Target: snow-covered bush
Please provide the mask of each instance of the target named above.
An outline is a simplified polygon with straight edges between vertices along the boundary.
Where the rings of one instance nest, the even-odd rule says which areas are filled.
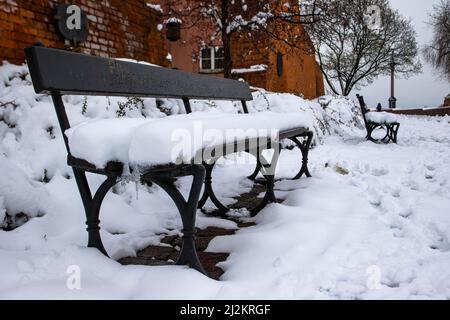
[[[5,62],[0,68],[0,172],[1,176],[0,187],[0,227],[13,227],[19,225],[18,218],[24,215],[29,218],[46,214],[43,205],[48,197],[43,186],[57,176],[69,178],[73,175],[66,163],[66,153],[51,99],[48,95],[35,94],[27,66],[17,66]],[[322,143],[326,135],[336,133],[340,134],[350,132],[359,125],[357,109],[352,101],[346,99],[327,97],[314,101],[306,100],[292,94],[272,93],[258,90],[254,95],[254,101],[249,104],[250,112],[256,112],[266,110],[277,112],[301,112],[312,123],[317,143]],[[184,112],[182,101],[171,99],[144,99],[136,98],[65,96],[64,100],[69,117],[73,126],[90,119],[100,119],[122,117],[140,118],[145,117],[159,118]],[[240,103],[223,101],[192,101],[192,109],[197,112],[217,112],[234,113],[243,111]]]
[[[352,133],[355,128],[363,128],[363,120],[360,107],[358,106],[352,101],[345,97],[324,96],[317,99],[325,113],[325,122],[330,134],[347,135]]]
[[[30,218],[39,216],[44,213],[44,206],[47,202],[48,195],[42,186],[38,183],[33,181],[15,164],[0,155],[0,174],[1,178],[0,183],[0,228],[13,228],[21,225]]]
[[[349,134],[362,126],[362,118],[359,109],[352,100],[342,97],[324,96],[314,100],[306,100],[296,95],[284,93],[269,93],[263,90],[254,93],[254,100],[252,107],[254,112],[266,110],[270,110],[276,112],[302,112],[313,124],[313,130],[315,134],[315,143],[323,143],[325,135],[334,134],[345,135]]]

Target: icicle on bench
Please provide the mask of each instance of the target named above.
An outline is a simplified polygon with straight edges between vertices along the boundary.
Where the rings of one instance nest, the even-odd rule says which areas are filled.
[[[368,109],[363,97],[358,94],[357,97],[358,98],[367,132],[366,139],[376,143],[391,143],[389,142],[397,143],[397,138],[400,125],[395,115],[385,112],[375,112]],[[385,134],[382,138],[378,138],[373,137],[374,131],[380,129],[387,132]]]
[[[88,246],[96,248],[107,255],[101,239],[99,216],[101,205],[108,191],[121,180],[124,171],[138,173],[141,181],[158,185],[169,195],[178,208],[183,224],[183,245],[177,264],[189,266],[205,274],[198,259],[195,248],[195,229],[196,209],[202,208],[209,197],[223,211],[228,210],[215,196],[211,186],[211,173],[215,162],[221,156],[240,151],[251,153],[258,159],[257,170],[254,179],[260,170],[266,180],[266,194],[259,204],[251,210],[253,216],[274,199],[274,177],[279,151],[275,150],[274,155],[270,161],[264,158],[262,151],[279,147],[281,139],[291,139],[300,147],[303,155],[302,168],[296,178],[309,173],[307,167],[308,153],[313,135],[299,114],[256,113],[249,115],[246,102],[252,100],[250,89],[245,83],[227,79],[192,74],[174,70],[50,49],[38,44],[26,49],[26,56],[35,91],[51,95],[68,154],[68,165],[72,167],[87,218]],[[62,95],[85,95],[176,98],[183,99],[187,115],[172,116],[161,119],[110,119],[89,121],[71,129]],[[241,136],[234,136],[213,147],[201,143],[194,148],[173,153],[176,147],[172,138],[175,131],[194,136],[198,123],[206,130],[219,130],[222,134],[227,128],[236,129],[273,129],[279,131],[278,137]],[[190,99],[241,101],[245,114],[218,114],[210,115],[191,113]],[[175,179],[192,175],[193,180],[187,201],[174,185]],[[104,182],[93,195],[86,178],[86,172],[107,176]],[[203,183],[206,188],[201,198]]]

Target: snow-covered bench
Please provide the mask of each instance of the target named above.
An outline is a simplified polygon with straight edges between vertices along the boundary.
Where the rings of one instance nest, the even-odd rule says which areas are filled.
[[[377,143],[381,142],[386,143],[392,142],[397,143],[397,137],[400,124],[397,119],[397,117],[393,114],[385,112],[377,112],[369,110],[364,100],[364,97],[358,94],[357,97],[358,98],[367,132],[366,138],[371,141]],[[374,132],[378,129],[385,130],[386,134],[381,138],[377,138],[373,137]]]
[[[197,208],[202,208],[209,197],[220,210],[229,210],[215,197],[211,184],[211,174],[215,163],[220,156],[240,151],[252,153],[258,160],[257,170],[263,174],[267,190],[264,199],[251,211],[254,215],[274,199],[274,170],[268,171],[277,165],[278,149],[270,161],[264,158],[263,151],[279,145],[282,139],[291,139],[301,148],[303,159],[302,168],[296,178],[309,173],[307,166],[308,152],[313,135],[299,114],[256,113],[249,115],[246,102],[253,99],[248,84],[227,79],[197,75],[179,71],[140,64],[79,54],[36,45],[26,49],[26,56],[36,93],[47,93],[51,95],[68,154],[68,164],[72,167],[86,213],[89,238],[88,246],[96,248],[107,255],[100,236],[99,215],[101,205],[107,193],[121,178],[125,171],[138,176],[142,182],[159,184],[169,195],[179,210],[183,224],[183,246],[177,263],[190,266],[204,273],[195,251],[195,221]],[[159,119],[131,119],[125,118],[87,121],[71,129],[62,96],[68,94],[77,95],[125,96],[178,98],[183,100],[187,114]],[[217,114],[209,115],[192,113],[189,99],[224,100],[241,101],[245,114]],[[174,185],[175,178],[192,175],[193,180],[187,201]],[[86,172],[106,175],[106,180],[93,195],[86,179]],[[201,137],[213,132],[223,139],[214,143]],[[180,145],[175,138],[195,137],[193,142]],[[232,135],[227,134],[230,129],[245,129],[243,134],[238,132]],[[268,135],[272,128],[278,135]],[[202,198],[201,191],[204,183],[206,187]],[[302,143],[299,138],[306,139]]]

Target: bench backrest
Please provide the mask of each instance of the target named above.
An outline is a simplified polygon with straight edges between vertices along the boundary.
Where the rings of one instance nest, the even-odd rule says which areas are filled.
[[[362,115],[367,129],[367,127],[368,121],[367,123],[366,113],[370,112],[369,111],[366,104],[364,100],[364,97],[358,94],[357,93],[357,97],[361,108]]]
[[[241,101],[245,113],[249,113],[245,102],[252,100],[252,95],[248,84],[234,80],[195,74],[149,65],[98,57],[55,49],[49,49],[40,44],[26,48],[25,52],[34,88],[37,93],[47,93],[51,94],[62,133],[71,128],[62,97],[67,94],[76,95],[94,95],[109,96],[179,98],[183,100],[187,113],[192,112],[189,100],[194,99]],[[70,157],[70,149],[67,137],[63,134],[64,141]]]
[[[196,74],[154,66],[121,61],[43,47],[36,45],[26,49],[26,55],[36,93],[54,93],[80,95],[127,96],[202,99],[249,101],[252,97],[249,86],[245,83],[233,80]]]

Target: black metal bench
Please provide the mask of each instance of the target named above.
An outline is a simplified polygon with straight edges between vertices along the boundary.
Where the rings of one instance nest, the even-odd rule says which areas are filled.
[[[400,125],[397,121],[390,121],[371,119],[368,115],[377,113],[369,110],[364,100],[364,97],[358,94],[357,96],[361,109],[364,122],[367,132],[366,139],[376,143],[388,143],[390,142],[397,143],[397,138]],[[375,130],[382,130],[386,132],[382,138],[378,138],[373,137]]]
[[[248,113],[246,102],[253,99],[248,85],[239,81],[199,75],[168,69],[79,54],[61,50],[50,49],[38,44],[26,49],[27,60],[36,93],[47,93],[51,95],[60,126],[63,133],[70,129],[70,125],[62,98],[63,95],[85,95],[178,98],[183,100],[187,113],[191,113],[190,99],[219,100],[228,100],[241,101],[244,112]],[[205,273],[198,259],[195,248],[195,228],[196,210],[203,207],[209,197],[222,213],[229,210],[216,198],[211,184],[214,162],[199,164],[166,164],[147,168],[141,175],[141,181],[148,183],[155,183],[165,190],[175,203],[181,216],[183,225],[183,245],[177,264],[187,265],[201,272]],[[96,248],[107,255],[100,236],[100,225],[99,214],[102,203],[108,191],[117,183],[123,174],[124,164],[116,162],[110,162],[102,169],[83,159],[76,159],[71,153],[68,138],[63,134],[68,156],[68,165],[72,167],[85,210],[89,237],[88,246]],[[304,174],[310,176],[307,166],[308,152],[313,136],[312,132],[302,127],[280,132],[280,139],[291,139],[301,149],[303,158],[301,171],[293,178],[298,179]],[[261,203],[251,210],[252,215],[256,214],[270,202],[275,200],[274,189],[274,174],[265,173],[266,194]],[[175,179],[184,176],[192,176],[193,180],[188,200],[183,197],[174,184]],[[86,172],[106,175],[106,180],[93,195],[86,179]],[[260,171],[264,172],[264,167],[273,164],[264,159],[261,152],[268,149],[270,145],[259,145],[257,152],[258,161],[256,171],[250,178],[255,179]],[[205,187],[203,197],[201,194],[203,183]]]

